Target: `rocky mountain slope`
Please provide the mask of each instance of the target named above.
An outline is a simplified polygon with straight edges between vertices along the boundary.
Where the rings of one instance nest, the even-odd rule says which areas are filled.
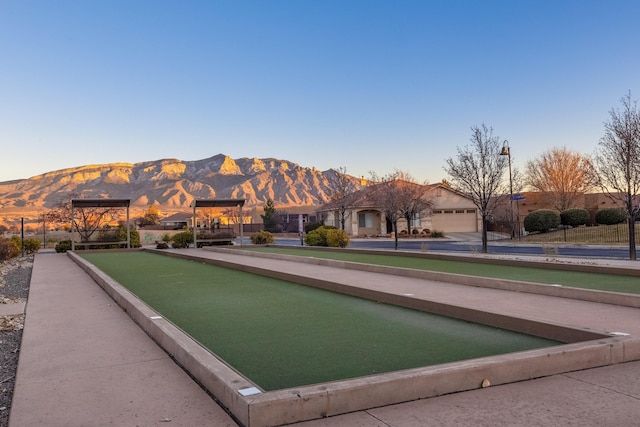
[[[187,208],[194,198],[244,198],[247,206],[262,206],[269,197],[278,206],[305,206],[321,204],[330,194],[329,181],[335,174],[335,170],[321,171],[284,160],[248,158],[232,159],[222,153],[210,158],[194,161],[183,161],[175,159],[166,159],[133,164],[121,163],[82,166],[50,172],[27,179],[4,182],[0,182],[0,209],[50,208],[71,195],[88,198],[130,198],[133,206],[145,206],[154,205],[169,208]],[[354,177],[355,184],[360,182]]]

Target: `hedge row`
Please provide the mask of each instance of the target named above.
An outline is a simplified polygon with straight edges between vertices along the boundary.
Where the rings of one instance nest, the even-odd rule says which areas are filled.
[[[526,216],[524,220],[524,227],[527,232],[546,232],[557,227],[561,224],[567,226],[576,227],[582,225],[586,225],[589,219],[588,211],[584,209],[571,209],[558,213],[555,211],[542,209],[533,212]],[[624,210],[616,208],[610,208],[596,211],[595,220],[597,224],[608,225],[618,224],[624,222],[627,216]]]

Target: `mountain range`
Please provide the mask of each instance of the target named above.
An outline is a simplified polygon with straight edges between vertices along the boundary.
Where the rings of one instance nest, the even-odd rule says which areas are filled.
[[[152,205],[170,210],[186,210],[193,199],[232,198],[246,199],[245,206],[264,206],[267,199],[273,199],[275,206],[309,206],[322,204],[330,194],[330,180],[337,174],[335,170],[320,171],[313,167],[304,167],[286,160],[249,158],[232,159],[222,153],[206,159],[193,161],[184,161],[176,159],[166,159],[137,163],[117,163],[81,166],[49,172],[26,179],[0,182],[0,212],[32,211],[50,208],[71,197],[96,198],[130,198],[132,206],[145,207]],[[359,185],[361,180],[353,178],[354,184]]]

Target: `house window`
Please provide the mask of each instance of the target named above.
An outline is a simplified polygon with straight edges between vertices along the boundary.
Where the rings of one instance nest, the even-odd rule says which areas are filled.
[[[373,213],[371,212],[360,212],[358,215],[358,224],[360,228],[373,228]]]
[[[414,213],[411,220],[411,227],[419,227],[421,226],[420,215],[419,213]]]

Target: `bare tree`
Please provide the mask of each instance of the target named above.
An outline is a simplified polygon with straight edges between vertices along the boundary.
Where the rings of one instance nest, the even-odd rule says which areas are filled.
[[[396,189],[399,193],[399,208],[401,217],[405,218],[407,222],[407,230],[409,235],[411,235],[411,223],[414,218],[419,217],[428,212],[433,206],[434,202],[427,194],[429,190],[426,183],[422,184],[418,183],[415,178],[406,172],[398,171],[395,173],[397,182]]]
[[[493,135],[493,130],[484,124],[480,127],[476,126],[471,128],[472,132],[469,145],[463,148],[457,147],[457,158],[448,158],[444,168],[450,177],[449,181],[453,187],[460,192],[469,195],[478,209],[482,220],[482,252],[487,253],[487,227],[489,219],[500,202],[500,198],[495,196],[509,192],[509,183],[504,183],[504,175],[508,167],[508,161],[504,156],[500,156],[501,143],[499,138]]]
[[[345,230],[346,221],[350,215],[353,198],[349,196],[359,189],[358,188],[353,177],[347,175],[346,167],[340,167],[337,169],[333,170],[334,174],[328,177],[329,202],[335,209],[336,214],[340,227],[340,229]]]
[[[629,235],[629,258],[636,261],[635,222],[640,212],[640,112],[637,106],[637,101],[632,101],[630,92],[621,99],[622,109],[611,109],[609,121],[605,122],[605,134],[601,139],[596,152],[593,157],[593,170],[597,184],[611,200],[624,206],[627,216]]]
[[[402,216],[400,209],[401,201],[401,197],[399,189],[398,172],[380,177],[372,172],[370,180],[372,184],[369,188],[371,200],[378,207],[385,217],[392,225],[395,237],[395,249],[398,249],[398,229],[397,225],[398,221]]]
[[[94,233],[108,225],[119,218],[122,213],[122,208],[106,207],[95,207],[91,208],[83,207],[77,207],[74,209],[73,222],[73,227],[79,234],[82,242],[89,242]],[[65,198],[59,201],[56,206],[47,214],[51,221],[62,223],[71,223],[72,217],[71,213],[72,209],[71,207],[72,199],[78,198],[78,194],[72,193]]]
[[[141,225],[155,225],[159,224],[160,218],[160,213],[156,206],[150,205],[146,211],[145,211],[141,220]]]
[[[223,210],[223,215],[227,218],[228,224],[241,224],[240,209],[239,207],[230,207]]]
[[[577,207],[579,198],[592,187],[590,171],[590,157],[563,147],[555,147],[545,152],[537,159],[528,161],[526,165],[526,183],[535,190],[544,194],[550,204],[556,209],[561,212],[571,208]]]

